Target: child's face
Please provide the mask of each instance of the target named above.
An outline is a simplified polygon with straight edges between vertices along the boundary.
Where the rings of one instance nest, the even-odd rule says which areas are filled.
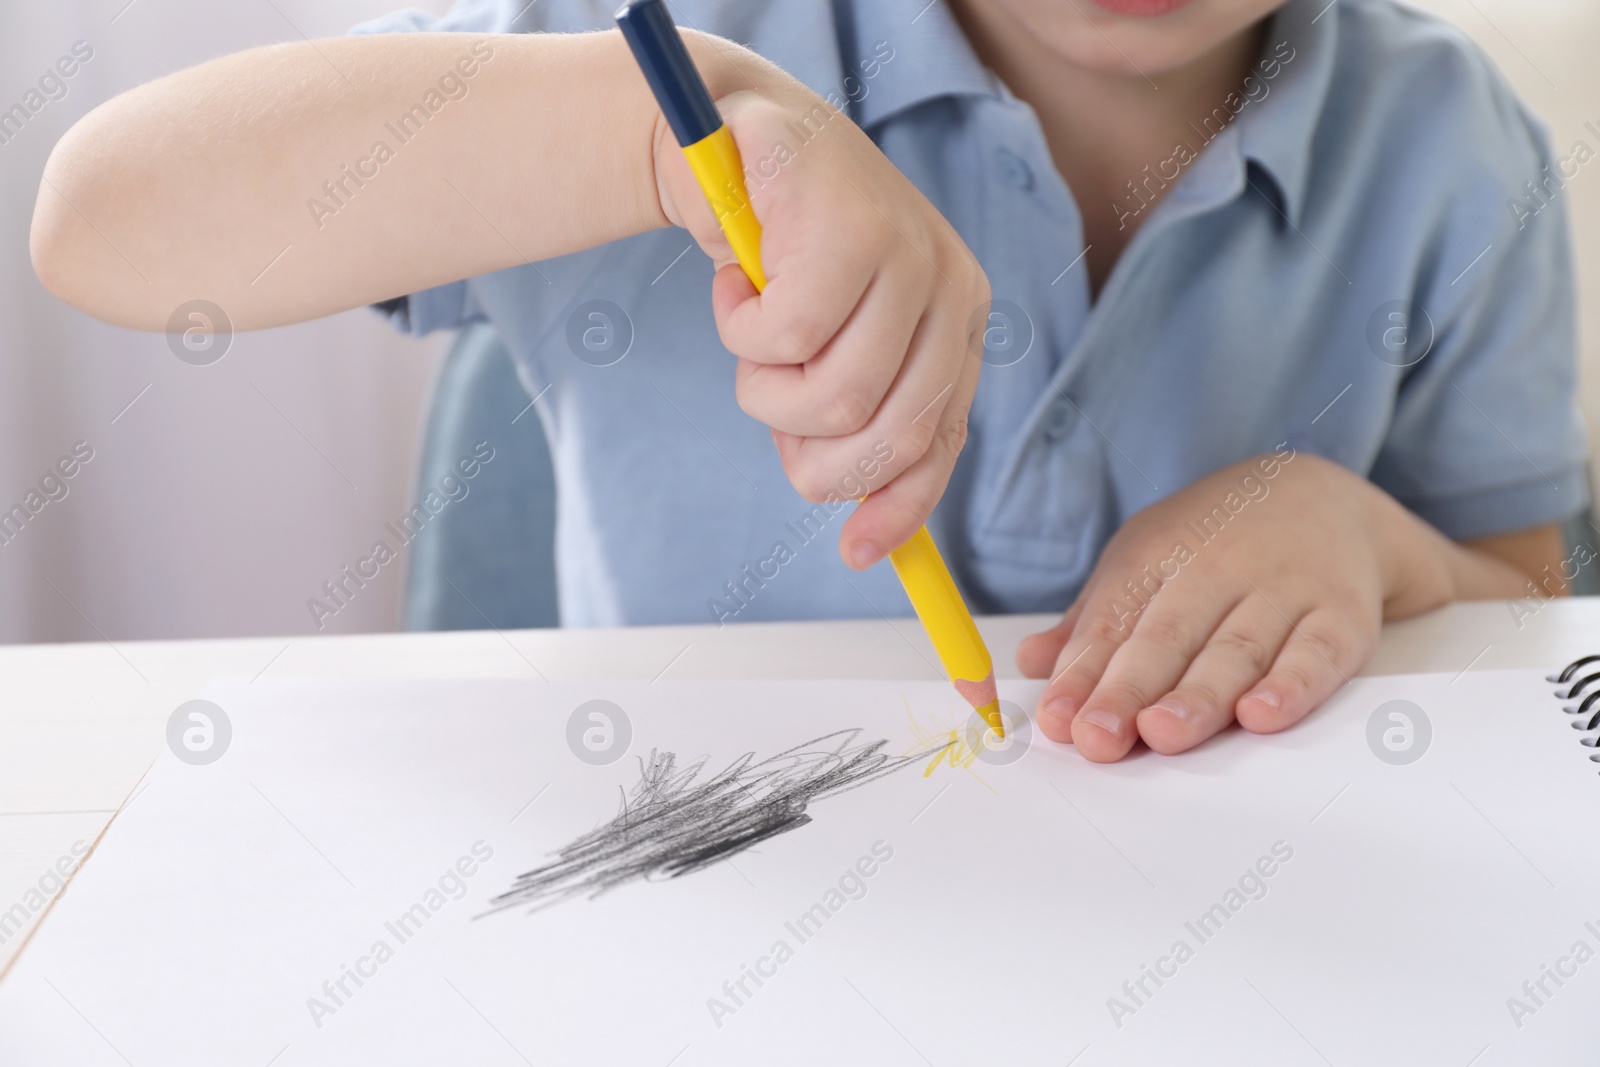
[[[1287,0],[977,0],[1003,12],[1044,45],[1076,65],[1090,69],[1152,76],[1185,66],[1257,23]]]

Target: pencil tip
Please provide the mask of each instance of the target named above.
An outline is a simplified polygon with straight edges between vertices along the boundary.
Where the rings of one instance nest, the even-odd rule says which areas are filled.
[[[978,708],[978,712],[992,728],[998,737],[1003,739],[1005,735],[1005,727],[1003,718],[1000,712],[998,699],[994,699]]]

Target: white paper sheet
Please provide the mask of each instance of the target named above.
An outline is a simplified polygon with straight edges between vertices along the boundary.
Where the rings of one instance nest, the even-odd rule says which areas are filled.
[[[750,752],[759,760],[845,729],[893,757],[925,750],[968,720],[949,687],[924,683],[527,684],[497,681],[222,681],[207,690],[233,726],[226,754],[198,767],[165,753],[0,986],[0,1062],[8,1067],[208,1064],[920,1064],[1564,1064],[1596,1061],[1600,959],[1573,960],[1578,942],[1600,952],[1600,865],[1593,830],[1600,778],[1546,682],[1529,672],[1359,680],[1300,728],[1267,738],[1235,731],[1189,754],[1097,766],[1039,737],[1011,764],[923,759],[805,808],[810,821],[687,875],[630,881],[600,895],[484,914],[518,877],[615,816],[653,749],[707,762],[698,783]],[[1406,767],[1386,764],[1368,747],[1367,722],[1377,705],[1402,697],[1425,709],[1433,727],[1427,755]],[[582,762],[568,745],[568,719],[581,703],[612,700],[632,723],[627,756],[603,766]],[[1011,684],[1002,695],[1031,708],[1035,684]]]

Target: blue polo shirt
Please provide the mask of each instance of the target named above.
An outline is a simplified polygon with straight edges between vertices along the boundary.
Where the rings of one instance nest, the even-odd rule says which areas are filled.
[[[1035,114],[980,63],[945,4],[923,0],[676,0],[678,21],[750,45],[838,105],[939,208],[982,262],[996,296],[966,448],[930,526],[975,611],[1056,611],[1070,604],[1110,535],[1134,513],[1219,468],[1286,443],[1360,472],[1452,538],[1468,539],[1560,521],[1586,505],[1586,434],[1575,401],[1574,288],[1562,160],[1486,59],[1454,28],[1386,0],[1291,0],[1271,18],[1260,63],[1189,137],[1137,174],[1116,204],[1078,204],[1055,166]],[[682,230],[669,229],[420,292],[385,305],[399,326],[417,334],[488,320],[511,351],[553,448],[559,486],[557,567],[564,624],[599,625],[907,615],[910,608],[887,564],[856,575],[836,555],[843,514],[808,504],[786,482],[767,430],[736,406],[732,357],[718,341],[709,299],[713,268]],[[448,30],[487,32],[581,31],[609,27],[611,4],[580,0],[463,0],[442,19],[407,11],[357,31]],[[1093,301],[1083,260],[1085,212],[1137,217],[1141,226]]]

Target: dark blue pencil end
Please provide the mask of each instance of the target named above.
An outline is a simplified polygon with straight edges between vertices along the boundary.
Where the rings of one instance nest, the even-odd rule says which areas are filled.
[[[722,119],[703,80],[691,59],[663,0],[630,0],[614,16],[680,145],[686,147],[702,140],[722,126]]]

